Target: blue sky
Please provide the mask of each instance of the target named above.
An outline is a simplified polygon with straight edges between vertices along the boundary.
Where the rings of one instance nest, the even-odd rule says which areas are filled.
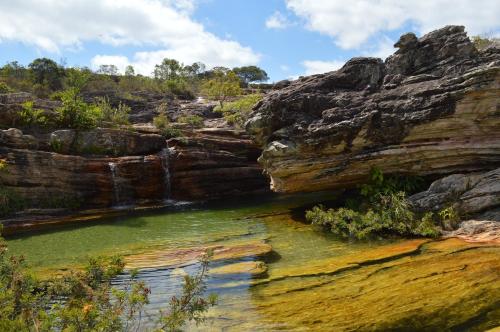
[[[273,81],[336,69],[352,56],[376,56],[384,58],[395,50],[391,47],[402,33],[412,31],[420,35],[448,24],[463,24],[471,35],[479,34],[499,36],[500,1],[496,0],[281,0],[15,0],[0,0],[0,63],[16,60],[26,65],[35,58],[45,56],[58,61],[62,59],[70,66],[88,66],[95,68],[101,64],[116,64],[121,70],[130,63],[142,74],[150,74],[155,64],[165,57],[175,58],[184,63],[202,61],[210,66],[219,65],[230,67],[255,64],[265,69]]]

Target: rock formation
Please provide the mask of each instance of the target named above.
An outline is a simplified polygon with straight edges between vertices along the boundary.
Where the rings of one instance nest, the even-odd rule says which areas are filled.
[[[372,167],[377,166],[385,173],[435,176],[494,169],[500,165],[500,113],[499,109],[500,85],[500,48],[494,46],[481,51],[476,50],[461,26],[448,26],[419,38],[410,33],[403,35],[395,45],[399,49],[384,62],[375,58],[353,58],[338,71],[307,77],[282,85],[281,89],[272,91],[256,106],[246,127],[264,150],[259,160],[271,179],[272,188],[279,192],[314,191],[350,187],[366,181]]]
[[[168,142],[171,152],[171,156],[169,160],[169,165],[171,180],[171,197],[178,200],[209,199],[238,195],[264,192],[268,191],[269,185],[267,178],[262,174],[262,168],[256,163],[261,151],[245,133],[237,130],[213,128],[207,128],[194,131],[193,135],[185,138],[172,139]]]

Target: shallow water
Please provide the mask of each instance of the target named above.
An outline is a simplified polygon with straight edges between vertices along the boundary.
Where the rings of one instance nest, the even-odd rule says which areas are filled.
[[[81,264],[88,255],[124,254],[130,267],[141,266],[140,277],[152,287],[151,303],[147,309],[152,316],[179,290],[183,273],[194,273],[198,267],[190,255],[207,246],[219,248],[211,265],[209,292],[219,293],[219,304],[209,312],[207,322],[201,326],[188,326],[189,330],[216,331],[265,331],[286,330],[309,331],[376,330],[483,330],[500,325],[500,248],[492,245],[469,244],[453,239],[438,241],[425,240],[354,242],[341,241],[300,221],[301,211],[295,208],[331,197],[322,194],[295,196],[273,196],[265,199],[241,201],[236,200],[179,211],[163,211],[62,228],[8,239],[9,249],[16,254],[24,254],[34,269],[45,273]],[[257,275],[239,270],[248,263],[233,265],[234,263],[264,261],[267,273]],[[270,244],[273,252],[265,254]]]

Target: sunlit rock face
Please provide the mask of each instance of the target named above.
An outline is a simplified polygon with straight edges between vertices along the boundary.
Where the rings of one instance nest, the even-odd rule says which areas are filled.
[[[417,39],[413,34],[403,35],[395,46],[399,49],[384,62],[374,58],[353,58],[338,71],[301,78],[282,88],[271,92],[255,107],[252,116],[245,126],[264,150],[259,160],[270,177],[272,189],[279,192],[314,191],[350,187],[366,181],[371,167],[378,166],[385,173],[396,173],[422,175],[437,175],[495,169],[500,163],[500,49],[494,46],[480,52],[475,49],[461,26],[448,26]]]

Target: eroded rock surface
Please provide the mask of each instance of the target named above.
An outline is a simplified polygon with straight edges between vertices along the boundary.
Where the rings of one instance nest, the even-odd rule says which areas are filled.
[[[499,110],[500,84],[500,48],[492,47],[480,52],[475,49],[461,26],[448,26],[419,38],[412,34],[403,35],[395,46],[399,49],[383,63],[379,58],[353,58],[338,71],[302,78],[269,93],[256,107],[246,127],[264,150],[259,160],[271,178],[272,189],[281,192],[313,191],[350,187],[366,181],[371,168],[376,166],[388,173],[431,175],[490,170],[500,166],[500,114]]]

